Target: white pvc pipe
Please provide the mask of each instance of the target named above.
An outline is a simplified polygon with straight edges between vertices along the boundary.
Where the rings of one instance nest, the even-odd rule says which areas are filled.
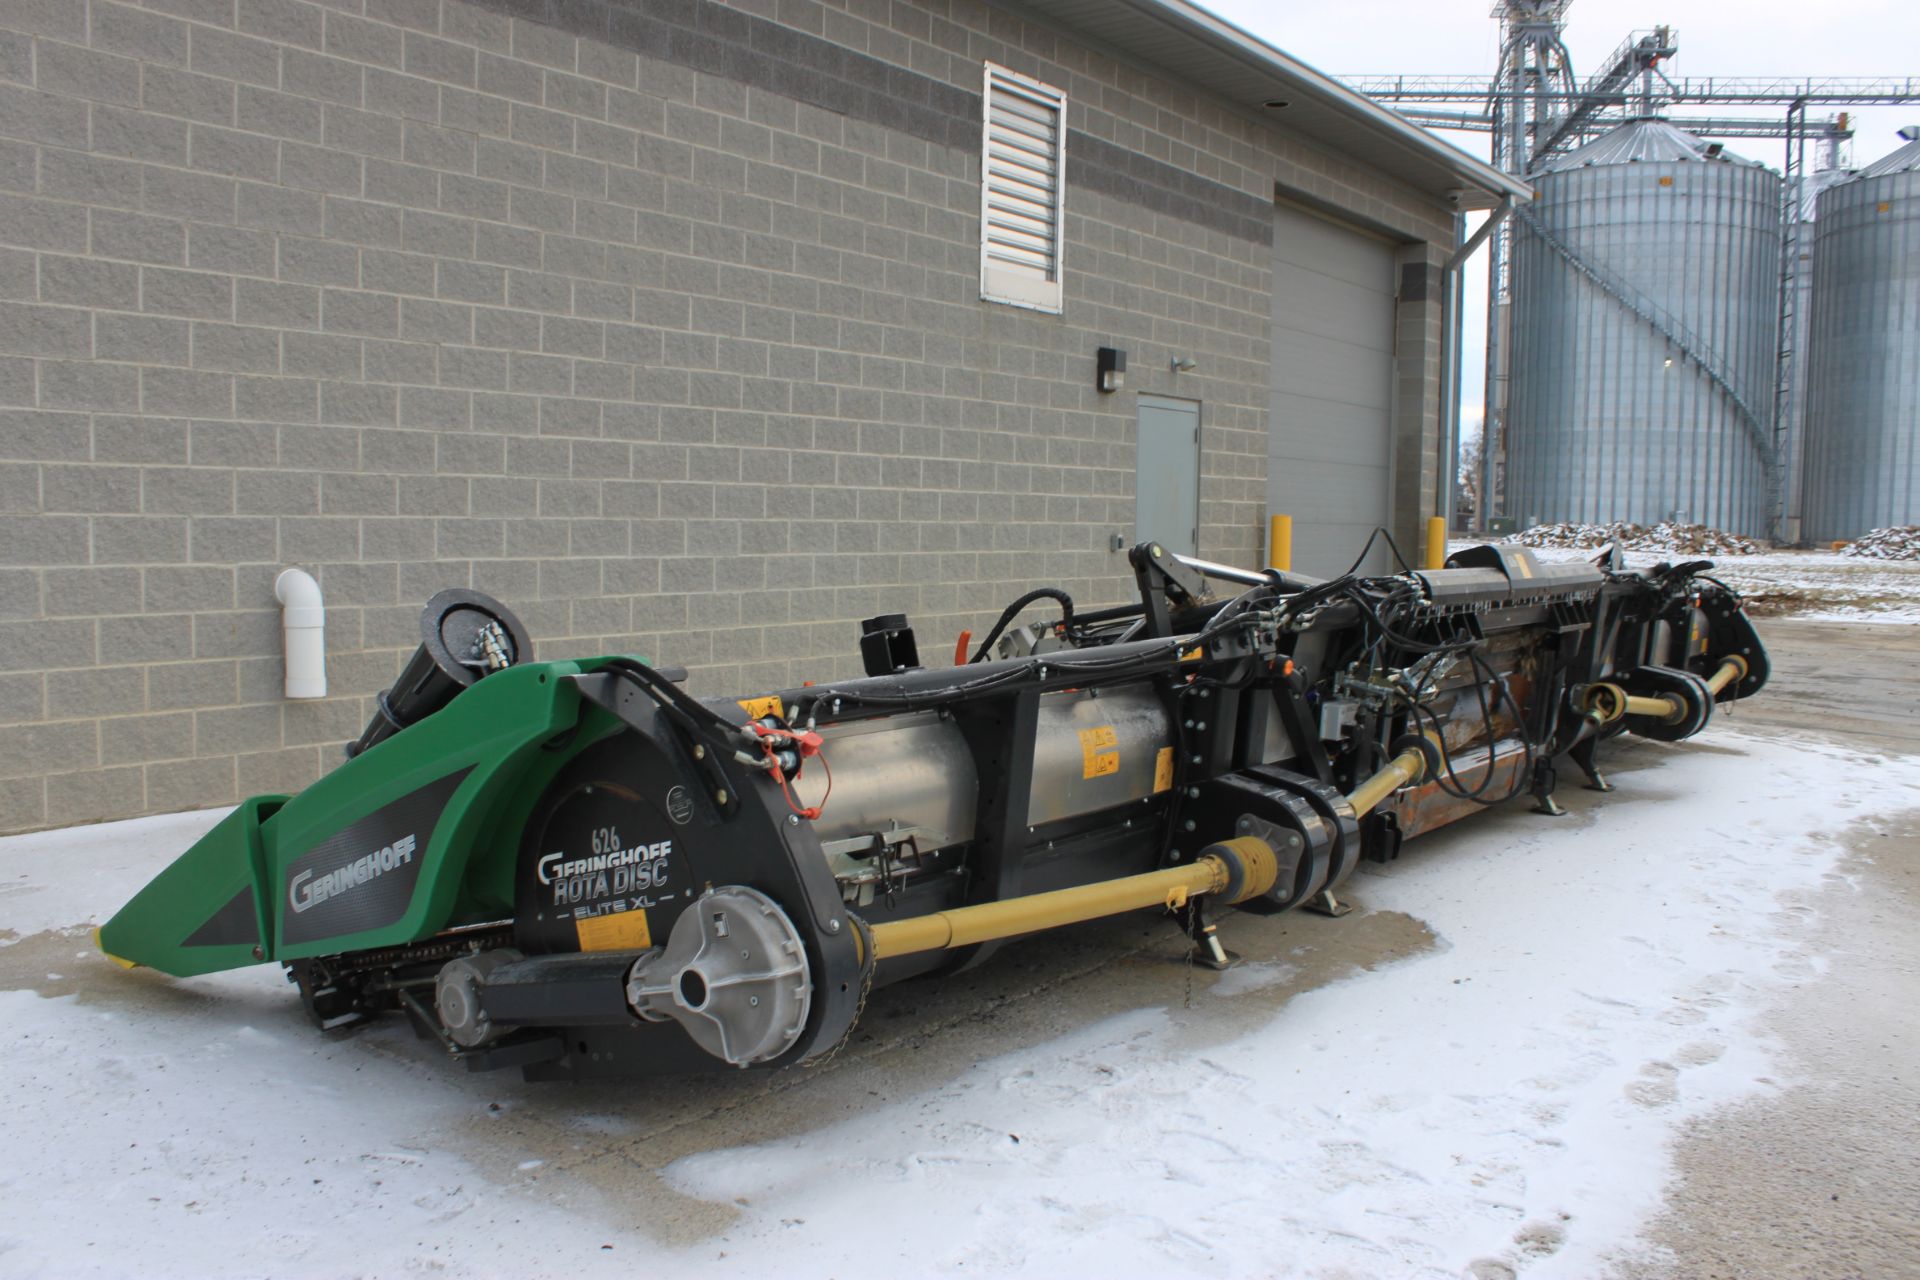
[[[290,699],[317,699],[326,697],[324,625],[325,613],[321,590],[316,580],[303,569],[287,568],[277,576],[274,588],[275,597],[283,605],[283,629],[285,656],[285,696]]]

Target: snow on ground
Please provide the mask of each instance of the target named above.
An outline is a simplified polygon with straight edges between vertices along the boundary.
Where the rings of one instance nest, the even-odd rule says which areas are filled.
[[[0,1119],[0,1270],[10,1275],[633,1275],[821,1276],[929,1274],[1417,1276],[1592,1276],[1627,1249],[1659,1206],[1678,1127],[1723,1102],[1777,1086],[1781,1070],[1755,1016],[1785,985],[1817,977],[1822,959],[1801,952],[1806,915],[1782,896],[1832,886],[1844,823],[1913,806],[1920,761],[1749,736],[1722,726],[1679,748],[1639,744],[1616,754],[1618,791],[1574,817],[1548,821],[1512,806],[1412,844],[1400,861],[1351,885],[1364,910],[1414,915],[1440,939],[1432,951],[1279,1001],[1273,992],[1317,959],[1304,953],[1195,982],[1194,1007],[1146,1006],[1035,1046],[986,1058],[941,1085],[896,1096],[794,1138],[696,1153],[664,1170],[670,1188],[735,1211],[707,1238],[671,1245],[609,1221],[592,1202],[556,1202],[538,1162],[593,1126],[544,1136],[490,1123],[527,1094],[555,1090],[494,1076],[477,1088],[394,1030],[330,1039],[309,1029],[277,971],[260,969],[187,982],[109,970],[72,928],[102,918],[218,814],[199,814],[0,840],[0,986],[7,1106]],[[636,1165],[632,1192],[668,1215],[674,1200]]]
[[[1788,550],[1741,556],[1695,557],[1672,552],[1629,551],[1624,554],[1630,568],[1645,568],[1660,562],[1700,558],[1713,559],[1712,575],[1749,598],[1750,610],[1757,616],[1791,616],[1808,620],[1911,624],[1920,623],[1920,561],[1882,561],[1845,556],[1838,553]],[[1542,561],[1588,561],[1598,552],[1569,548],[1528,548]],[[1450,551],[1481,544],[1476,539],[1450,541]]]

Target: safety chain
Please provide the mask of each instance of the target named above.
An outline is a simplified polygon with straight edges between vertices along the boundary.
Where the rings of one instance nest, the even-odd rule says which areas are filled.
[[[847,916],[858,933],[864,957],[860,989],[855,1009],[841,1038],[824,1054],[800,1063],[805,1068],[823,1067],[834,1059],[848,1043],[862,1016],[872,989],[872,985],[878,962],[875,938],[871,927],[857,915],[848,911]]]
[[[1179,931],[1185,946],[1183,1008],[1190,1010],[1193,1006],[1193,981],[1198,947],[1192,935],[1192,930],[1184,911],[1170,911],[1167,917]],[[1190,905],[1188,910],[1198,910],[1197,905]]]

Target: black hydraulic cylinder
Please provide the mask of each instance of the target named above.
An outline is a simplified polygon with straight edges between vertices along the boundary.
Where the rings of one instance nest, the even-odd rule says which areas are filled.
[[[377,697],[375,713],[357,740],[347,745],[346,754],[351,758],[445,706],[458,693],[490,671],[531,660],[534,651],[525,627],[505,605],[482,593],[464,589],[449,589],[432,596],[422,613],[422,642],[392,686]]]

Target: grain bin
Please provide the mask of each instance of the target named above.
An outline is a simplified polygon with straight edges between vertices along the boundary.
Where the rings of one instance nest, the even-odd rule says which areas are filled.
[[[1807,394],[1806,538],[1816,542],[1854,538],[1876,527],[1920,523],[1920,132],[1903,130],[1907,145],[1819,196]]]
[[[1510,397],[1508,413],[1509,511],[1524,521],[1652,521],[1681,517],[1754,537],[1768,534],[1783,481],[1771,423],[1778,324],[1781,183],[1773,172],[1654,118],[1627,123],[1572,153],[1553,159],[1533,179],[1537,199],[1516,214]]]
[[[1787,541],[1800,541],[1804,535],[1805,424],[1812,318],[1813,255],[1815,250],[1818,197],[1834,185],[1854,179],[1853,171],[1840,168],[1824,168],[1799,178],[1793,205],[1799,223],[1796,236],[1797,250],[1788,278],[1794,292],[1790,341],[1786,345],[1794,364],[1788,384],[1788,400],[1780,434],[1784,473],[1783,535]]]

